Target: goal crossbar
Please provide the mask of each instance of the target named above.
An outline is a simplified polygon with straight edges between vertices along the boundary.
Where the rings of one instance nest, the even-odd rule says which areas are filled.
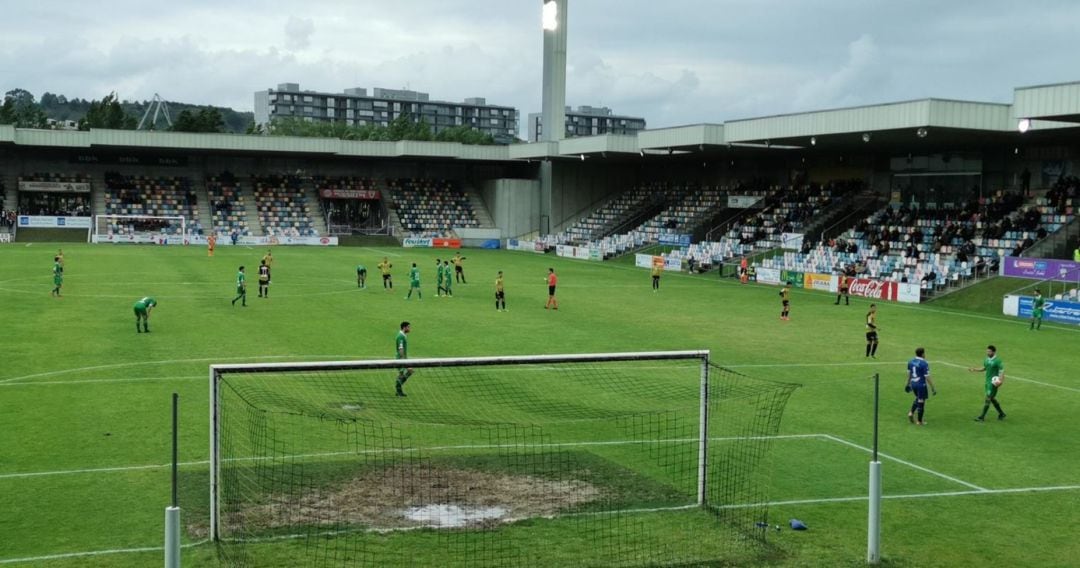
[[[455,367],[506,365],[530,365],[635,361],[683,360],[700,362],[700,372],[697,483],[697,507],[706,506],[706,483],[709,430],[709,382],[710,350],[689,350],[685,351],[668,351],[510,356],[444,358],[390,359],[348,361],[245,364],[212,364],[209,369],[210,484],[210,540],[220,542],[221,467],[222,462],[220,434],[220,383],[222,376],[234,373],[272,373],[391,369],[406,366],[414,368]]]

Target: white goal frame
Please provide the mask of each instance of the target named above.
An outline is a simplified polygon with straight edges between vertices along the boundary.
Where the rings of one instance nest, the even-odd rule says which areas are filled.
[[[699,419],[697,505],[703,508],[706,504],[706,485],[709,413],[709,372],[710,350],[691,351],[671,351],[515,356],[408,359],[408,367],[417,368],[482,366],[512,364],[542,364],[664,360],[700,360]],[[209,371],[210,496],[210,541],[220,542],[219,522],[221,450],[220,441],[220,382],[223,375],[231,373],[352,370],[396,369],[401,367],[403,361],[394,359],[359,361],[235,364],[210,365]]]
[[[101,232],[101,222],[109,223],[109,220],[166,220],[179,221],[181,228],[181,242],[188,237],[187,232],[187,218],[183,216],[149,215],[130,215],[108,214],[94,215],[92,231],[90,242],[94,243],[155,242],[155,240],[147,238],[146,240],[136,239],[132,241],[125,238],[112,240],[107,239],[108,231]],[[149,232],[143,233],[136,233],[136,235],[158,235],[161,233]],[[174,238],[177,235],[167,235]]]

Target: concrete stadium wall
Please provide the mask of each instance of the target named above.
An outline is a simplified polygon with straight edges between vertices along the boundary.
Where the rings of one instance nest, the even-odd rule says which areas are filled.
[[[494,221],[496,227],[501,230],[504,237],[512,238],[530,234],[539,231],[540,209],[540,181],[533,179],[495,179],[486,181],[482,187],[482,197]]]

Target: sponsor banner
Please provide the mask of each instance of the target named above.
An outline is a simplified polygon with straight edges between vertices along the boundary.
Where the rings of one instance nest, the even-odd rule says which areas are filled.
[[[1002,261],[1003,275],[1006,276],[1040,280],[1051,280],[1073,282],[1080,280],[1080,263],[1062,260],[1050,259],[1025,258],[1008,256]]]
[[[756,269],[756,281],[763,283],[777,285],[781,283],[781,273],[780,269],[760,267]]]
[[[655,257],[651,255],[643,254],[635,254],[635,267],[642,268],[651,269],[653,265]]]
[[[91,242],[103,244],[146,244],[169,245],[207,245],[207,237],[203,235],[190,235],[183,237],[176,235],[165,235],[150,233],[116,235],[112,234],[94,234]],[[338,246],[338,237],[294,237],[244,236],[237,240],[237,245],[258,246]],[[231,239],[220,235],[215,246],[233,246]]]
[[[439,238],[430,239],[432,248],[450,248],[459,249],[462,245],[461,239]]]
[[[49,182],[27,181],[18,181],[18,188],[20,192],[64,192],[89,193],[91,188],[89,183],[73,182]]]
[[[565,245],[556,245],[556,254],[561,257],[572,258],[583,260],[603,260],[602,250],[597,247],[577,247]]]
[[[741,209],[752,208],[758,205],[762,198],[755,196],[745,196],[729,195],[728,200],[728,207]]]
[[[1080,325],[1080,303],[1061,300],[1057,300],[1045,298],[1043,320],[1076,325]],[[1022,318],[1031,318],[1033,315],[1034,297],[1024,296],[1019,297],[1018,312],[1018,316]]]
[[[658,241],[662,245],[668,245],[688,247],[691,243],[691,236],[683,234],[661,234]]]
[[[182,157],[148,156],[136,155],[114,155],[76,154],[71,157],[70,162],[77,164],[104,164],[139,165],[182,167],[188,165],[188,157]]]
[[[11,237],[13,236],[9,233],[0,233],[0,243],[10,243],[12,242]]]
[[[801,250],[804,239],[804,235],[799,233],[782,233],[782,248],[785,250]]]
[[[833,292],[834,293],[838,291],[838,277],[831,275],[806,273],[804,276],[804,288],[813,290]]]
[[[897,286],[897,301],[904,303],[921,303],[921,286],[917,283],[899,283]]]
[[[17,225],[21,228],[56,228],[89,229],[92,225],[92,217],[48,216],[32,216],[20,215],[17,219]]]
[[[328,199],[343,199],[366,200],[380,200],[380,192],[377,190],[364,190],[342,189],[322,189],[320,192],[321,197]]]
[[[850,280],[849,289],[850,296],[863,297],[870,299],[896,301],[897,299],[897,283],[874,280],[862,278],[855,278]]]
[[[654,257],[654,259],[659,259],[663,262],[665,271],[678,272],[682,272],[682,261],[678,258],[674,258]]]
[[[429,238],[404,238],[401,245],[405,248],[431,248],[433,245],[433,239]]]
[[[501,245],[500,241],[496,239],[486,240],[481,243],[481,248],[488,249],[499,249]]]
[[[506,244],[506,250],[513,250],[538,253],[544,253],[544,247],[543,243],[536,241],[529,241],[513,239],[507,239]]]
[[[797,271],[781,270],[781,279],[782,283],[791,282],[794,287],[799,288],[803,288],[805,284],[804,279],[804,273]]]

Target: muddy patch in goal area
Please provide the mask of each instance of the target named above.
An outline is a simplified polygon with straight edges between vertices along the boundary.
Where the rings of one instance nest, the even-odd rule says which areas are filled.
[[[536,476],[477,470],[433,467],[399,467],[365,471],[345,482],[293,496],[282,495],[270,496],[269,502],[249,505],[222,516],[227,531],[255,532],[293,526],[322,526],[361,525],[376,532],[425,528],[493,528],[501,524],[537,517],[549,517],[603,498],[603,491],[592,484],[578,480],[554,480]]]

